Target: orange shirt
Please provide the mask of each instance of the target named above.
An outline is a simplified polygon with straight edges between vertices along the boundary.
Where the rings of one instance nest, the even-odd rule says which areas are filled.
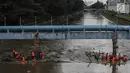
[[[116,57],[112,58],[112,62],[114,63],[115,62],[115,58]]]
[[[22,61],[25,61],[25,57],[22,57]]]
[[[120,57],[116,56],[116,60],[119,60],[119,58]]]
[[[32,52],[32,56],[35,56],[35,54],[36,53]]]
[[[110,56],[107,56],[107,60],[110,60]]]

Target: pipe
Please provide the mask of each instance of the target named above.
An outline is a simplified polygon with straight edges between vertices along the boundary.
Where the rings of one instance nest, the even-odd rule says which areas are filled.
[[[8,30],[13,31],[23,31],[21,30],[28,31],[38,31],[36,30],[43,31],[54,31],[52,30],[59,31],[68,31],[68,29],[71,31],[83,31],[85,28],[85,31],[99,31],[101,28],[101,31],[116,31],[114,30],[119,31],[129,31],[130,30],[130,26],[121,26],[121,25],[117,27],[116,25],[102,25],[103,26],[99,25],[89,25],[83,26],[81,25],[77,26],[71,25],[67,25],[69,26],[2,26],[0,27],[0,31],[4,31]],[[107,26],[107,28],[105,27]]]

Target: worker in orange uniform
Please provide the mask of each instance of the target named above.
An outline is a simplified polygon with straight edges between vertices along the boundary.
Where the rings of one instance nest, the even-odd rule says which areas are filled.
[[[35,58],[35,52],[33,51],[31,52],[32,60],[36,59]]]
[[[16,52],[17,51],[13,50],[12,49],[13,57],[16,57]]]
[[[116,62],[120,67],[120,58],[117,54],[116,57]]]
[[[110,55],[108,55],[107,58],[107,62],[110,62]]]
[[[124,64],[125,64],[127,60],[126,55],[124,55],[122,59],[123,59]]]
[[[119,56],[116,55],[116,61],[119,61]]]
[[[14,50],[12,50],[13,54],[13,58],[14,56],[17,60],[18,59],[20,58],[20,54]]]
[[[17,52],[15,52],[15,58],[18,59],[20,54]]]
[[[114,64],[116,59],[114,56],[112,59],[112,64]]]
[[[23,54],[22,58],[22,62],[25,62],[26,60],[26,58]]]
[[[17,60],[20,59],[21,55],[18,53],[16,57]]]

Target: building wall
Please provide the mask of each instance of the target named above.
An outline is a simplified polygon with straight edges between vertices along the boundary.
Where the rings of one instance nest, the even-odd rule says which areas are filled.
[[[119,2],[121,1],[119,0],[108,0],[108,6],[113,6],[114,4],[114,6]]]
[[[117,3],[117,12],[123,13],[127,13],[127,15],[130,11],[129,8],[129,4],[119,3]]]
[[[117,12],[115,11],[117,11],[117,6],[116,8],[117,2],[121,1],[119,0],[108,0],[108,10],[113,11]]]
[[[125,11],[128,15],[130,12],[130,4],[127,4],[125,7]]]
[[[124,0],[108,0],[108,10],[118,12],[119,11],[118,8],[119,7],[118,3],[124,3],[126,1]],[[121,13],[130,13],[130,0],[126,0],[127,5],[124,5],[122,11],[121,9]],[[129,4],[129,5],[128,6],[128,4]],[[118,6],[117,7],[117,5],[118,5]]]
[[[117,12],[117,8],[115,4],[115,7],[114,5],[112,6],[108,6],[108,10]]]

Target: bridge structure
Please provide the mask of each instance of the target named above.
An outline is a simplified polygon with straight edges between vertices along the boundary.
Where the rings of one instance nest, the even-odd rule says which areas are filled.
[[[113,38],[116,32],[117,36],[118,34],[117,39],[130,39],[130,26],[114,25],[66,25],[65,27],[65,25],[43,26],[37,26],[33,25],[35,26],[0,26],[0,39],[34,39],[34,34],[35,32],[39,32],[38,38],[41,39],[113,39]]]
[[[112,39],[113,47],[113,56],[116,56],[118,46],[117,43],[117,39],[130,39],[130,26],[123,26],[119,25],[121,26],[113,25],[83,25],[85,26],[81,25],[68,25],[66,26],[62,25],[56,26],[57,25],[53,26],[0,26],[0,39],[9,39],[7,40],[12,39],[34,39],[35,37],[35,32],[39,32],[38,37],[38,39]],[[114,65],[115,67],[117,66],[115,65]]]

